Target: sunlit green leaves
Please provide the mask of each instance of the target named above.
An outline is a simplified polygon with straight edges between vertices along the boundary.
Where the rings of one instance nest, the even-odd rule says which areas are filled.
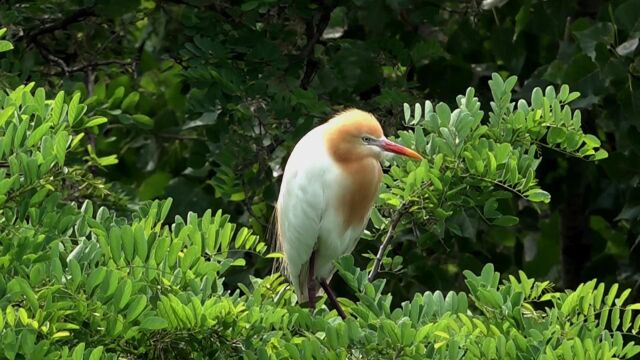
[[[5,52],[13,49],[13,45],[10,41],[4,40],[0,40],[0,52]],[[5,28],[1,28],[0,31],[0,39],[4,35],[7,29]]]
[[[582,133],[580,111],[572,112],[567,104],[580,95],[563,84],[557,93],[554,87],[534,88],[531,95],[531,106],[524,100],[519,100],[517,105],[511,101],[511,94],[517,83],[515,75],[505,79],[494,73],[489,83],[493,99],[488,121],[483,125],[483,113],[480,109],[481,105],[471,87],[465,94],[457,97],[458,108],[453,110],[444,103],[438,103],[434,108],[430,101],[412,106],[405,104],[403,110],[406,125],[413,127],[413,131],[399,131],[401,143],[407,146],[415,146],[416,150],[427,154],[427,161],[419,165],[400,159],[393,164],[385,181],[388,190],[380,195],[381,199],[393,209],[420,199],[420,206],[412,212],[427,218],[436,218],[442,221],[469,208],[475,209],[483,208],[483,221],[498,226],[512,226],[518,223],[518,218],[511,214],[498,213],[498,201],[490,193],[505,190],[536,203],[549,203],[550,195],[537,186],[536,169],[541,160],[539,150],[541,146],[551,147],[581,158],[597,160],[607,156],[596,136]],[[443,223],[436,222],[432,231],[443,237]],[[383,219],[377,219],[376,226],[383,227],[389,223]]]

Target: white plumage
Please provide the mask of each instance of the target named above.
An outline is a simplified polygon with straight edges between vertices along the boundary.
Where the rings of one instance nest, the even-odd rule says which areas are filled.
[[[278,201],[279,223],[283,250],[286,262],[286,270],[301,303],[308,301],[307,287],[308,263],[312,251],[316,250],[315,273],[318,278],[329,279],[333,273],[334,269],[332,262],[341,256],[351,252],[356,244],[368,220],[368,215],[363,223],[343,231],[343,221],[337,208],[341,192],[336,190],[349,188],[348,177],[334,162],[323,143],[323,133],[326,129],[326,124],[314,129],[305,135],[293,149],[285,169]]]
[[[334,261],[344,255],[352,252],[368,221],[372,207],[377,194],[382,175],[379,161],[385,151],[420,159],[420,155],[385,138],[380,125],[372,114],[353,109],[337,115],[329,121],[311,130],[295,146],[286,164],[276,210],[278,247],[284,254],[284,270],[294,287],[300,303],[308,302],[311,306],[315,306],[316,284],[331,292],[328,283],[335,270]],[[334,304],[343,318],[343,312],[333,298]]]

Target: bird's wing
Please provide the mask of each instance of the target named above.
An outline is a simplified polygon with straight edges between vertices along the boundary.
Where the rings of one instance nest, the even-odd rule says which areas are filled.
[[[312,253],[317,245],[321,222],[327,207],[324,186],[327,173],[327,155],[323,153],[324,146],[315,137],[319,135],[310,132],[294,149],[286,165],[277,206],[278,233],[278,239],[285,258],[285,270],[295,289],[300,303],[307,300],[307,288],[308,264]]]

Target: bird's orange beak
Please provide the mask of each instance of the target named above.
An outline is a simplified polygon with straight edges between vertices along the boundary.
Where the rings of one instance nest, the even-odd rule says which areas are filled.
[[[423,158],[421,155],[414,151],[401,145],[395,143],[386,139],[380,140],[380,146],[384,151],[401,155],[418,160],[422,160]]]

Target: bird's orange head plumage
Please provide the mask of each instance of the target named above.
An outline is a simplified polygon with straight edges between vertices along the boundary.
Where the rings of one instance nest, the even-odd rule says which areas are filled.
[[[338,114],[328,121],[328,127],[325,137],[325,144],[329,152],[334,160],[340,163],[347,163],[361,160],[367,158],[373,158],[380,160],[383,152],[390,152],[410,157],[416,159],[423,159],[420,155],[413,151],[398,145],[387,140],[384,135],[382,127],[373,114],[357,109],[350,109]]]

